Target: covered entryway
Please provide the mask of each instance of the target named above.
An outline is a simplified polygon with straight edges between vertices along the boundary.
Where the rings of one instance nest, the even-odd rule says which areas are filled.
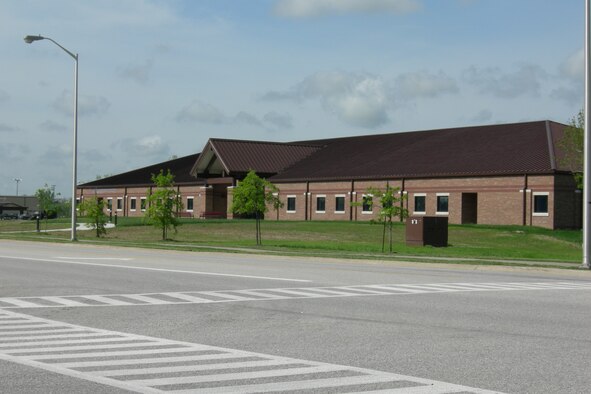
[[[462,193],[462,199],[461,224],[477,224],[477,214],[478,198],[477,193]]]

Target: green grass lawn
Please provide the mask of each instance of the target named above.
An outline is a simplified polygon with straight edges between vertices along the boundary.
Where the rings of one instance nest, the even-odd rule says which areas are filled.
[[[578,263],[582,260],[581,251],[582,234],[580,230],[549,230],[533,227],[509,226],[449,225],[449,246],[445,248],[423,247],[409,247],[405,245],[405,226],[397,223],[394,228],[394,256],[441,257],[507,259],[528,259],[542,261],[560,261]],[[367,255],[384,256],[381,252],[382,225],[363,222],[292,222],[267,220],[262,222],[263,249],[278,252],[326,255],[339,257]],[[221,247],[255,248],[254,220],[199,220],[183,219],[177,233],[171,232],[165,246],[191,250],[208,246]],[[144,224],[142,218],[119,218],[117,228],[109,229],[105,237],[97,239],[93,231],[78,231],[78,238],[82,241],[96,241],[107,244],[162,247],[161,233],[159,229]],[[54,239],[69,240],[69,232],[37,234],[33,233],[6,233],[10,231],[35,231],[35,222],[1,221],[0,226],[0,237]],[[68,228],[69,219],[48,220],[41,228]]]

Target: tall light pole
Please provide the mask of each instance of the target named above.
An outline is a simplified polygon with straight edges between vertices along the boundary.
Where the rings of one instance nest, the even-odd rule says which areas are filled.
[[[73,144],[73,160],[72,183],[71,217],[71,241],[76,241],[76,203],[77,181],[77,138],[78,116],[78,53],[74,54],[52,39],[50,38],[39,35],[35,36],[31,35],[24,36],[24,41],[29,44],[35,41],[44,40],[49,40],[63,50],[75,60],[74,85],[74,121]]]
[[[590,0],[585,0],[585,93],[584,116],[584,153],[583,206],[583,260],[581,268],[591,269],[591,265],[590,261],[591,255],[591,158],[591,96],[591,46],[590,34],[591,32],[591,9]]]
[[[16,196],[18,196],[18,192],[19,182],[23,180],[19,178],[14,178],[14,180],[16,183]]]

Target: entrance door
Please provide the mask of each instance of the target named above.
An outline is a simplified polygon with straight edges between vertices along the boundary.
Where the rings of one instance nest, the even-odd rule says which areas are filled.
[[[462,213],[461,224],[477,224],[477,193],[462,193]]]

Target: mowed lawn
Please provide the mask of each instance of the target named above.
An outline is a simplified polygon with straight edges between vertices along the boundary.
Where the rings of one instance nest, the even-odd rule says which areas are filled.
[[[405,245],[405,225],[398,223],[394,227],[394,256],[417,256],[506,259],[528,259],[542,261],[560,261],[578,263],[583,259],[581,253],[582,234],[581,230],[549,230],[532,227],[511,226],[449,225],[449,246],[444,248],[424,247],[409,247]],[[280,252],[324,255],[340,257],[367,255],[386,256],[381,253],[382,225],[363,222],[292,222],[267,220],[262,222],[263,249]],[[255,248],[255,222],[250,220],[196,220],[184,219],[176,234],[171,231],[166,242],[161,241],[161,230],[143,223],[142,219],[119,218],[117,228],[107,230],[107,236],[97,239],[93,231],[78,231],[79,241],[95,241],[110,244],[156,247],[170,247],[188,250],[207,247]],[[0,237],[35,239],[69,239],[69,232],[31,233],[7,233],[11,231],[35,231],[34,222],[20,224],[16,221],[1,221],[0,226]],[[68,228],[69,220],[60,219],[43,224],[40,228]]]

